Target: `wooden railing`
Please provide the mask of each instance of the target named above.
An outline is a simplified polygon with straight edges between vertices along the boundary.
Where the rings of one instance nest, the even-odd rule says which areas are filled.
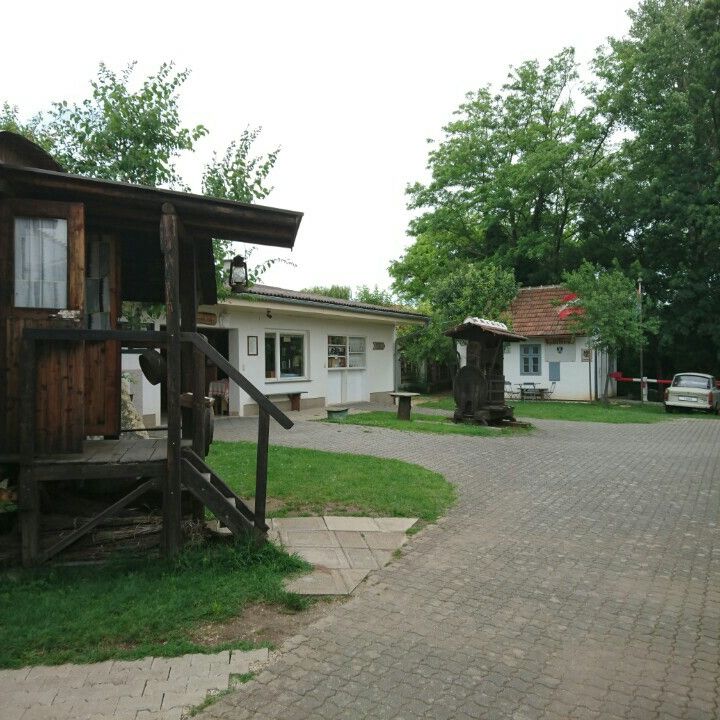
[[[294,423],[238,370],[232,365],[197,332],[182,332],[179,343],[192,345],[193,372],[192,377],[193,407],[192,412],[192,448],[197,457],[201,459],[205,457],[205,360],[212,362],[257,403],[259,410],[257,448],[254,526],[259,531],[265,531],[269,434],[270,417],[274,418],[283,428],[290,429]],[[27,329],[23,332],[23,365],[21,377],[20,440],[20,460],[22,464],[30,465],[35,457],[37,342],[94,342],[117,341],[124,347],[167,347],[170,353],[170,333],[162,331],[63,329]],[[168,363],[168,400],[167,481],[163,490],[165,498],[163,512],[164,522],[174,526],[169,535],[179,536],[181,478],[182,474],[181,443],[182,424],[179,399],[180,383],[178,378],[171,382],[171,367]],[[178,397],[170,398],[171,389]],[[171,539],[168,550],[173,552]],[[178,363],[173,363],[177,372]]]

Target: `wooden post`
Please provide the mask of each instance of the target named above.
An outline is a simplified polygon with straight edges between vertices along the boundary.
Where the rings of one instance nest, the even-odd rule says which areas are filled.
[[[22,344],[21,397],[19,425],[19,446],[21,465],[18,484],[19,496],[19,516],[21,536],[22,558],[23,565],[28,567],[37,563],[40,552],[40,503],[38,483],[33,474],[32,466],[35,446],[37,404],[36,403],[37,370],[36,355],[36,341],[31,338],[24,338]]]
[[[163,204],[160,225],[160,242],[164,258],[166,322],[168,336],[167,355],[167,409],[168,419],[167,442],[167,471],[163,493],[163,539],[162,548],[165,555],[171,558],[180,551],[182,542],[181,477],[181,410],[180,406],[181,378],[180,303],[179,278],[179,253],[178,220],[174,207],[168,203]]]
[[[254,522],[256,529],[265,532],[265,526],[266,500],[267,494],[268,455],[269,435],[269,427],[270,417],[268,413],[264,408],[260,408],[259,413],[256,470],[256,480]]]
[[[193,379],[193,450],[200,458],[204,458],[206,454],[205,417],[207,410],[205,403],[205,355],[197,348],[191,345],[194,370]]]

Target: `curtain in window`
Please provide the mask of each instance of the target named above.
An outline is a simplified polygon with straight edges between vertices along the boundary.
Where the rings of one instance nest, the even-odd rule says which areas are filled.
[[[61,309],[67,307],[67,220],[48,218],[15,218],[15,242],[14,246],[15,264],[14,302],[16,307],[46,308]]]

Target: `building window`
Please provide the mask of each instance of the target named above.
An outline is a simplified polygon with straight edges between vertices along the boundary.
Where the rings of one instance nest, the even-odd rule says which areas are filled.
[[[328,368],[366,368],[366,343],[365,338],[361,337],[345,336],[328,336]]]
[[[541,344],[526,344],[520,346],[521,351],[520,358],[520,375],[540,375],[541,359]]]
[[[68,239],[67,220],[59,218],[15,217],[14,232],[14,303],[16,307],[59,309],[68,308]]]
[[[306,377],[306,370],[305,349],[306,345],[304,333],[278,332],[265,332],[265,379],[298,379]]]

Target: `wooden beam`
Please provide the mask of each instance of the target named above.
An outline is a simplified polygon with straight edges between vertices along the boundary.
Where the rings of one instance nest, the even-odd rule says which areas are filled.
[[[136,488],[112,505],[104,510],[68,535],[58,541],[46,550],[40,554],[40,562],[44,562],[70,545],[89,532],[101,522],[111,517],[135,499],[146,492],[157,488],[158,484],[158,479],[151,479]]]
[[[161,249],[164,255],[167,343],[167,408],[168,420],[167,443],[167,472],[163,493],[163,541],[162,545],[165,556],[172,557],[179,553],[182,541],[181,478],[181,409],[180,405],[181,383],[180,299],[179,276],[179,249],[178,218],[172,205],[165,203],[162,208],[160,227]]]
[[[262,530],[266,525],[265,521],[266,507],[268,463],[269,427],[270,416],[262,407],[259,412],[256,471],[255,508],[254,512],[255,518],[255,529]]]
[[[259,408],[263,409],[285,429],[290,429],[295,423],[276,406],[256,387],[221,355],[217,350],[210,345],[197,333],[182,333],[182,340],[190,342],[203,352],[206,357],[225,373],[258,404]]]
[[[36,427],[36,390],[37,380],[36,343],[34,339],[24,334],[22,345],[21,396],[21,409],[19,421],[20,428],[20,440],[19,449],[22,463],[27,464],[31,463],[34,455]]]
[[[21,468],[19,476],[18,488],[19,492],[18,497],[19,518],[21,537],[21,544],[22,562],[25,567],[29,567],[38,563],[40,550],[40,501],[37,481],[33,474],[32,468],[26,466]]]

